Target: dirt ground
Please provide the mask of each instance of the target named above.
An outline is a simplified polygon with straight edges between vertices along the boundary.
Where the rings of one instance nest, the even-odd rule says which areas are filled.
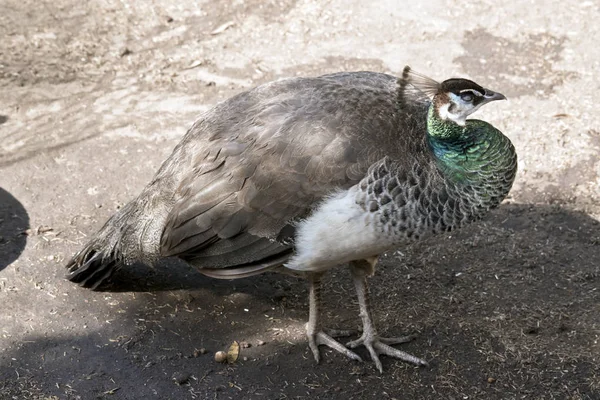
[[[600,399],[600,117],[594,105],[600,89],[600,4],[596,1],[484,1],[432,0],[425,2],[334,0],[130,1],[4,0],[0,3],[0,368],[0,399]],[[462,75],[507,95],[511,100],[482,109],[477,116],[493,123],[513,140],[520,158],[518,178],[510,198],[485,221],[386,255],[371,282],[375,317],[382,334],[417,333],[417,339],[401,348],[431,362],[428,368],[418,368],[384,357],[385,374],[380,375],[370,362],[357,363],[324,349],[322,364],[314,364],[302,330],[308,313],[306,282],[275,274],[228,282],[207,279],[186,265],[168,259],[154,270],[139,264],[120,272],[105,292],[89,292],[64,280],[64,263],[109,216],[139,192],[199,113],[231,95],[278,77],[358,70],[398,73],[406,64],[439,80]],[[348,271],[341,267],[327,277],[324,300],[330,327],[359,327],[358,308]],[[213,354],[235,341],[246,342],[236,363],[216,364]]]

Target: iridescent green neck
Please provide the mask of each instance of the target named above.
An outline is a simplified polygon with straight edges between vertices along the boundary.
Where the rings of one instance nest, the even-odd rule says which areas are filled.
[[[430,138],[431,137],[442,140],[451,140],[463,136],[466,126],[462,126],[450,120],[444,120],[440,118],[435,104],[433,104],[429,107],[427,121],[427,127]]]
[[[473,183],[479,181],[481,169],[489,166],[490,162],[495,163],[490,157],[489,149],[494,146],[495,141],[505,137],[492,126],[484,121],[476,120],[467,120],[463,127],[450,120],[441,120],[434,106],[430,106],[427,122],[428,130],[428,142],[438,162],[438,166],[453,180],[464,183]]]

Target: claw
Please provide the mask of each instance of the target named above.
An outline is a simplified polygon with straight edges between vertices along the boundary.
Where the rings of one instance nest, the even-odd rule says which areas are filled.
[[[334,336],[349,336],[353,331],[329,330],[325,333],[319,321],[320,307],[320,274],[313,274],[310,279],[309,304],[310,302],[309,320],[306,326],[309,346],[317,363],[319,363],[321,358],[319,348],[320,345],[324,345],[343,354],[352,359],[358,361],[362,362],[362,358],[331,337]]]
[[[369,352],[372,360],[380,373],[383,373],[383,368],[379,356],[382,355],[387,355],[418,366],[428,366],[427,362],[410,354],[390,346],[389,344],[394,344],[405,343],[414,339],[414,335],[391,338],[367,337],[362,337],[356,340],[349,342],[346,346],[351,348],[355,348],[361,345],[365,346]]]
[[[363,333],[359,339],[347,343],[347,347],[354,348],[364,344],[370,354],[371,358],[379,372],[383,374],[383,368],[379,356],[384,355],[392,357],[420,366],[428,366],[427,362],[414,356],[390,346],[390,344],[396,344],[405,343],[414,339],[414,335],[390,338],[381,338],[378,334],[373,322],[370,310],[366,276],[372,274],[371,268],[372,264],[362,261],[356,261],[351,263],[351,269],[359,302],[360,310],[360,315],[363,322]]]
[[[376,338],[371,341],[378,341],[384,344],[388,345],[392,345],[406,343],[412,341],[417,337],[414,335],[407,335],[407,336],[387,338],[381,337]],[[363,335],[358,339],[347,343],[346,346],[351,348],[355,348],[363,344],[369,340]]]
[[[410,354],[400,350],[392,347],[380,341],[374,341],[373,345],[377,351],[378,356],[382,354],[392,357],[411,363],[418,366],[428,366],[428,363],[424,360],[414,356]]]
[[[346,356],[354,360],[361,362],[363,361],[361,357],[341,344],[323,331],[319,331],[312,334],[309,331],[308,334],[309,346],[317,363],[321,362],[320,361],[320,352],[318,346],[320,345],[324,345],[332,349],[337,351]]]
[[[374,343],[367,343],[369,344],[365,344],[365,346],[369,352],[372,360],[380,373],[381,375],[383,372],[383,367],[381,362],[379,358],[379,355],[375,348],[373,347]]]

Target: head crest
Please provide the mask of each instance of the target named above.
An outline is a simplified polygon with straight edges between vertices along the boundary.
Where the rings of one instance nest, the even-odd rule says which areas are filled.
[[[409,66],[405,66],[402,76],[399,80],[401,91],[415,91],[420,93],[430,99],[431,99],[440,91],[441,87],[440,83],[426,76],[413,71]]]

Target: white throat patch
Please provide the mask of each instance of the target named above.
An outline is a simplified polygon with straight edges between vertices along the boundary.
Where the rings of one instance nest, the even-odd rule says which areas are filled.
[[[439,108],[439,114],[441,119],[446,120],[450,120],[461,126],[465,126],[466,120],[466,116],[467,116],[464,112],[462,113],[451,113],[449,110],[450,104],[445,104]]]

